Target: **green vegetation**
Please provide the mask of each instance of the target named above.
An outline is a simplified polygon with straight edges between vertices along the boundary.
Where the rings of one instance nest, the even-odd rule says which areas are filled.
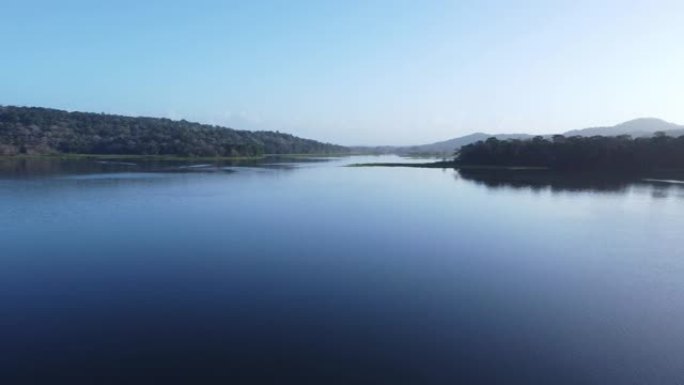
[[[348,152],[348,148],[271,131],[245,131],[196,123],[159,118],[131,117],[103,114],[72,112],[42,108],[0,106],[0,156],[78,154],[190,157],[256,157],[267,154],[339,154]]]
[[[677,138],[658,133],[654,137],[633,139],[629,136],[607,137],[600,136],[586,137],[565,137],[557,134],[550,139],[536,137],[531,140],[500,140],[493,138],[464,146],[456,153],[455,165],[473,165],[503,167],[545,167],[553,170],[567,172],[606,172],[636,173],[667,169],[684,169],[684,135]]]

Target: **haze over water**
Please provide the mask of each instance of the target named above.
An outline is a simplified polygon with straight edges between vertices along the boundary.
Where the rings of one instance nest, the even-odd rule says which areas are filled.
[[[91,164],[42,167],[40,172],[5,165],[0,181],[0,383],[174,383],[425,384],[468,383],[674,384],[684,372],[684,259],[679,240],[684,223],[684,189],[676,185],[640,183],[607,188],[489,185],[451,170],[341,167],[367,158],[341,158],[333,161],[280,163],[263,167],[228,167],[233,172],[140,172],[138,166]]]

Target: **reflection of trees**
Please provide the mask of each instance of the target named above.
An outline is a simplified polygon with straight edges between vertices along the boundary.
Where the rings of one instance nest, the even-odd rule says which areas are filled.
[[[0,159],[0,177],[18,178],[22,177],[43,176],[66,174],[77,174],[96,173],[108,171],[128,171],[133,167],[115,163],[103,163],[95,161],[83,160],[71,160],[57,159],[8,158],[4,159]]]
[[[250,167],[263,169],[286,170],[296,170],[298,163],[329,162],[330,158],[265,157],[257,159],[244,159],[205,161],[176,160],[111,158],[107,159],[71,159],[49,158],[0,158],[0,178],[14,178],[35,177],[57,175],[74,175],[127,172],[225,172],[230,171],[235,167]]]
[[[454,172],[455,179],[470,181],[492,189],[507,188],[540,190],[549,189],[553,192],[591,192],[624,193],[629,187],[637,185],[648,186],[652,189],[652,196],[657,197],[667,197],[669,189],[681,187],[669,185],[655,185],[645,182],[640,177],[603,174],[593,174],[559,173],[547,170],[503,170],[481,169],[461,169]]]

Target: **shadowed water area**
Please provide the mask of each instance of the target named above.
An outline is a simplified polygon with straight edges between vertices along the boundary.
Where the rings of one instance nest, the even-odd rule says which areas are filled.
[[[211,162],[116,160],[0,160],[0,384],[86,383],[107,384],[191,383],[206,384],[530,384],[671,384],[681,382],[684,371],[684,185],[671,180],[574,179],[421,168],[343,167],[351,163],[406,161],[391,157],[352,157],[344,158],[268,158],[257,161]]]

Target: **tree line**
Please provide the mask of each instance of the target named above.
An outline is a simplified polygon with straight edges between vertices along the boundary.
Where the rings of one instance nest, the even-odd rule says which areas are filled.
[[[660,169],[684,169],[684,135],[676,138],[657,132],[654,136],[646,138],[633,138],[629,136],[606,137],[602,136],[584,137],[577,136],[567,137],[558,134],[550,138],[536,137],[530,140],[500,140],[492,138],[461,147],[455,154],[457,163],[466,165],[544,167],[562,171],[598,171],[639,172]]]
[[[184,120],[178,121],[163,118],[133,117],[105,114],[73,112],[45,108],[0,106],[0,155],[98,154],[133,155],[165,155],[201,157],[257,156],[264,154],[321,154],[344,153],[349,150],[345,147],[297,137],[292,135],[270,131],[247,131],[190,122]]]

